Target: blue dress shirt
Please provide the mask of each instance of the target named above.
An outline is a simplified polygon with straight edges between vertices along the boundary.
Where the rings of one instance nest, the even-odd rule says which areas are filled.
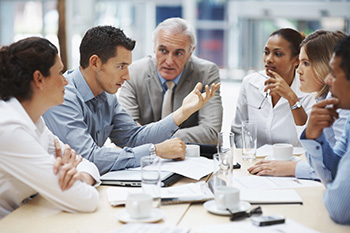
[[[350,117],[348,117],[344,127],[345,129],[342,137],[332,149],[324,134],[315,140],[309,140],[305,138],[305,130],[300,138],[303,145],[307,151],[306,156],[309,163],[316,171],[321,180],[326,187],[326,191],[323,198],[326,207],[332,219],[337,223],[350,225],[350,149]]]
[[[150,143],[159,143],[167,139],[171,138],[178,128],[173,119],[172,114],[158,122],[139,127],[134,121],[130,115],[126,113],[119,103],[116,96],[105,92],[95,97],[78,68],[71,71],[66,71],[65,76],[69,82],[65,89],[64,104],[49,109],[43,116],[46,124],[51,131],[60,138],[60,140],[69,145],[81,155],[85,158],[96,164],[101,174],[111,171],[140,166],[140,158],[149,155]],[[116,148],[102,147],[107,139],[110,138],[112,142],[120,148]]]
[[[350,110],[340,109],[337,110],[337,111],[339,115],[339,118],[334,122],[332,126],[323,130],[326,139],[330,145],[330,146],[334,146],[336,142],[340,140],[342,136],[344,130],[344,126],[347,119],[350,115]],[[297,163],[295,173],[295,177],[299,178],[308,179],[319,180],[319,178],[314,169],[310,167],[308,163],[305,161],[301,161]],[[329,92],[326,98],[326,99],[331,98],[331,93]],[[321,98],[316,101],[318,102],[322,100],[324,99],[322,98]]]

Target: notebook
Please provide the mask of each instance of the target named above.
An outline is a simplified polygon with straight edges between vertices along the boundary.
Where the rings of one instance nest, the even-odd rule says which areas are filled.
[[[121,170],[119,171],[115,171],[107,173],[102,176],[101,177],[102,184],[107,185],[127,186],[128,187],[141,187],[141,170]],[[177,181],[183,177],[184,176],[171,172],[165,171],[161,171],[161,186],[164,187],[169,186]]]

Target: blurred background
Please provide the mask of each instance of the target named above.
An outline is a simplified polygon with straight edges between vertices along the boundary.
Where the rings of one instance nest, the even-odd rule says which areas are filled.
[[[262,55],[263,48],[268,37],[274,30],[284,27],[293,28],[308,34],[317,29],[341,30],[349,34],[350,30],[350,0],[29,0],[0,0],[0,45],[6,45],[23,38],[34,35],[46,37],[60,48],[61,57],[68,70],[79,65],[79,44],[86,30],[96,25],[112,25],[123,29],[127,35],[137,41],[133,54],[133,61],[153,53],[152,31],[163,20],[170,17],[181,17],[189,21],[197,30],[198,43],[194,53],[199,57],[215,62],[220,68],[221,78],[223,82],[222,89],[224,104],[230,102],[230,107],[224,107],[224,117],[231,120],[224,120],[224,128],[227,128],[233,118],[235,101],[228,101],[236,98],[242,78],[250,71],[263,69]]]

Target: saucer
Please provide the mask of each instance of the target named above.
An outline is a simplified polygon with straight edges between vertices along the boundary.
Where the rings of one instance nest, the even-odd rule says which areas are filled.
[[[298,156],[292,156],[289,160],[278,160],[280,161],[299,161],[302,159]],[[279,159],[276,159],[271,156],[268,156],[264,158],[267,160],[277,160]]]
[[[210,201],[206,201],[203,205],[205,208],[205,209],[211,213],[219,215],[228,215],[226,216],[232,215],[226,210],[222,210],[217,208],[215,201],[216,200],[208,200]],[[244,201],[240,201],[239,207],[232,209],[231,210],[232,213],[243,211],[245,211],[249,210],[251,206],[249,202]]]
[[[162,219],[164,215],[164,213],[162,210],[158,209],[153,209],[151,214],[149,217],[145,218],[137,219],[129,217],[131,216],[127,213],[126,209],[123,209],[116,214],[116,216],[119,220],[119,221],[127,223],[145,223],[156,222]]]

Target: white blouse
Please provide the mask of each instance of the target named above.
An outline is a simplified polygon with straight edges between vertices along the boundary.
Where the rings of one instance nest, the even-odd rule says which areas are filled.
[[[58,182],[58,175],[54,175],[53,168],[55,158],[54,135],[47,129],[41,117],[35,125],[22,106],[15,97],[7,101],[0,100],[0,205],[0,219],[5,216],[18,207],[27,199],[34,194],[39,193],[59,210],[71,212],[90,212],[96,210],[99,199],[99,195],[96,189],[90,185],[80,181],[76,181],[70,189],[63,191],[60,188]],[[76,170],[87,172],[95,179],[97,186],[101,183],[98,169],[94,164],[84,159],[78,166]],[[60,142],[63,151],[65,146]]]
[[[286,99],[280,98],[276,105],[273,108],[271,96],[266,94],[264,82],[267,80],[265,71],[261,71],[258,73],[256,72],[245,77],[242,84],[236,110],[236,114],[232,124],[232,131],[235,135],[235,143],[238,148],[242,147],[241,136],[241,128],[242,122],[247,120],[257,122],[257,148],[265,144],[284,143],[289,143],[295,146],[301,146],[299,137],[306,125],[296,127],[289,103]],[[300,91],[300,82],[297,73],[292,83],[291,88],[295,93],[306,112],[309,116],[312,106],[316,103],[314,94],[307,94]]]

